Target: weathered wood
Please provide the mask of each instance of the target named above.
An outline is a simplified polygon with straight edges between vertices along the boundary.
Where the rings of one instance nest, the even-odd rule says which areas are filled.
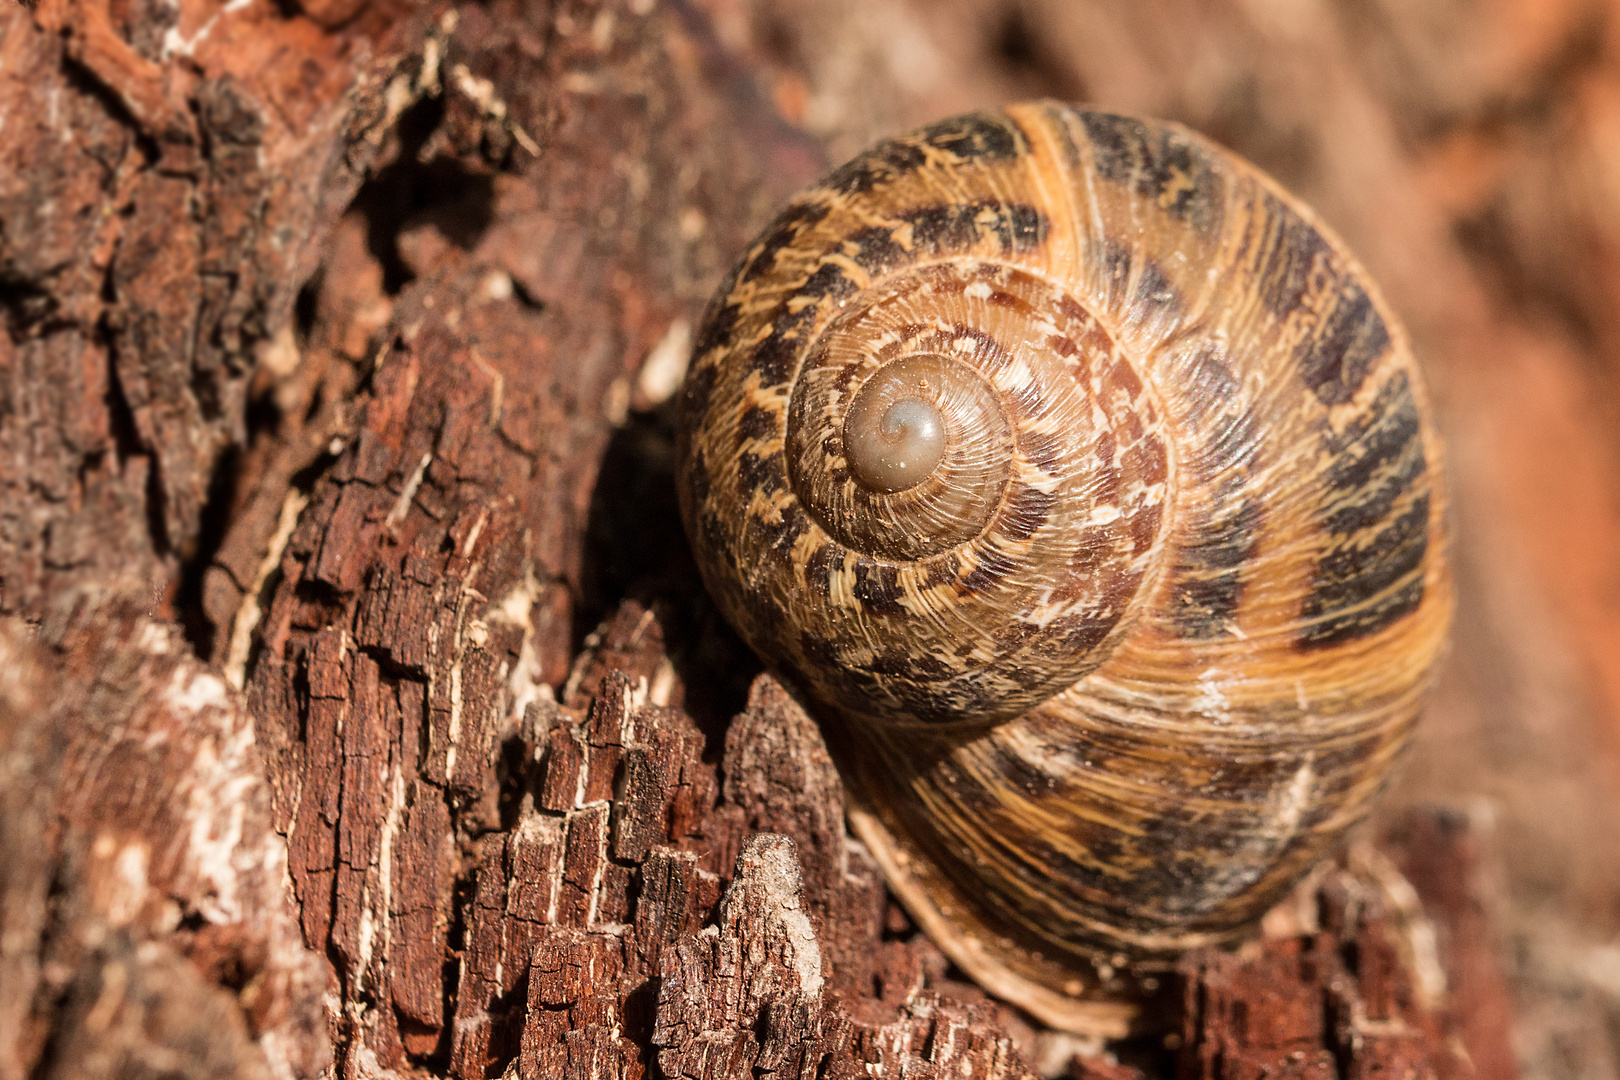
[[[352,423],[331,466],[322,470],[260,594],[245,598],[258,628],[245,667],[306,940],[331,958],[341,988],[343,1067],[438,1067],[472,1077],[522,1054],[537,1061],[577,1026],[560,1021],[552,991],[527,979],[532,948],[562,964],[578,948],[615,970],[655,970],[659,948],[611,928],[633,926],[636,870],[643,859],[695,898],[705,887],[675,855],[712,805],[713,771],[695,771],[705,740],[695,729],[637,729],[624,701],[629,685],[590,701],[606,665],[586,657],[568,679],[580,607],[592,599],[583,555],[598,467],[630,405],[664,400],[674,387],[637,376],[663,340],[680,345],[709,285],[795,171],[764,184],[762,155],[741,152],[741,139],[763,137],[781,160],[815,164],[807,145],[734,92],[673,12],[560,7],[532,18],[517,11],[465,9],[440,48],[445,113],[410,152],[440,156],[416,181],[421,206],[389,218],[406,280],[396,284]],[[357,320],[376,307],[329,270],[315,308]],[[680,691],[673,671],[655,672],[638,693],[659,705]],[[550,694],[567,681],[562,698],[586,720],[565,723]],[[618,997],[625,1023],[646,1025],[645,1010]],[[514,896],[503,879],[521,870],[536,875]],[[615,814],[610,799],[621,782],[631,798]],[[679,925],[652,927],[655,940],[678,937]],[[338,325],[323,340],[362,336]],[[525,1000],[553,1011],[526,1018]],[[607,1053],[614,1041],[567,1052]]]
[[[352,197],[393,118],[386,101],[399,58],[423,38],[421,20],[365,20],[328,34],[304,19],[257,11],[211,20],[212,4],[109,5],[101,0],[45,0],[31,10],[14,4],[0,11],[0,113],[8,118],[0,180],[0,278],[7,333],[0,338],[9,421],[5,426],[0,611],[34,617],[75,589],[125,593],[166,614],[185,609],[184,591],[198,587],[196,555],[229,493],[232,458],[247,439],[250,379],[260,347],[291,320],[299,289],[320,258],[330,226]]]
[[[1245,950],[1189,957],[1164,998],[1164,1032],[1106,1048],[1055,1035],[964,983],[887,895],[869,855],[844,829],[841,784],[818,727],[716,621],[677,535],[665,413],[701,305],[758,223],[826,159],[777,113],[696,3],[580,0],[407,10],[376,0],[170,7],[44,0],[0,13],[0,282],[6,413],[0,428],[0,610],[23,617],[0,632],[0,1078],[156,1071],[261,1076],[905,1077],[1374,1075],[1513,1076],[1486,884],[1489,835],[1469,816],[1414,814],[1372,854],[1326,873]]]
[[[449,889],[433,849],[446,843],[442,802],[425,797],[404,807],[388,849],[377,851],[365,875],[388,894],[383,920],[340,938],[347,900],[341,877],[355,866],[339,864],[332,907],[301,906],[307,933],[312,907],[333,929],[330,955],[355,959],[365,986],[388,989],[391,1030],[368,1026],[352,1006],[336,1039],[362,1072],[387,1064],[376,1054],[379,1034],[394,1034],[399,1053],[426,1042],[423,1028],[448,1029],[448,1073],[466,1078],[514,1064],[525,1076],[1024,1075],[1027,1067],[998,1009],[949,977],[943,959],[900,918],[850,917],[849,912],[881,913],[882,885],[839,817],[827,815],[842,802],[836,769],[806,714],[767,676],[757,682],[748,707],[732,726],[720,767],[703,762],[704,739],[681,712],[647,702],[644,683],[611,673],[584,716],[539,704],[518,736],[517,766],[509,780],[521,793],[514,821],[478,839],[468,887]],[[51,775],[55,785],[7,785],[8,796],[32,795],[34,809],[13,806],[7,822],[27,823],[8,837],[7,924],[44,943],[57,990],[41,987],[42,975],[14,965],[5,981],[12,1016],[28,1016],[41,994],[58,1002],[33,1050],[72,1044],[76,1053],[135,1057],[156,1047],[251,1067],[276,1053],[274,1075],[306,1075],[325,1045],[324,963],[301,947],[300,931],[280,889],[286,849],[270,828],[270,802],[245,715],[219,676],[186,658],[169,632],[133,616],[124,637],[66,640],[31,661],[15,652],[46,650],[11,638],[12,670],[69,672],[101,669],[84,696],[41,708],[39,686],[16,686],[6,702],[8,775]],[[1249,958],[1214,953],[1191,957],[1183,967],[1182,1076],[1238,1077],[1279,1069],[1334,1076],[1335,1061],[1347,1076],[1401,1067],[1439,1076],[1458,1075],[1450,1015],[1424,1007],[1402,944],[1416,932],[1389,915],[1373,872],[1329,874],[1312,896],[1322,910],[1314,930],[1269,942]],[[1444,820],[1416,823],[1414,852],[1433,875],[1470,835]],[[1449,938],[1455,994],[1479,996],[1490,943]],[[341,799],[350,790],[368,791],[366,754],[346,755],[337,817],[355,827],[347,843],[382,842],[366,815],[343,816]],[[460,921],[459,964],[446,970],[443,934],[452,913]],[[132,769],[164,779],[133,794],[124,780]],[[99,1007],[119,1022],[82,1034],[87,1014]],[[859,979],[836,957],[864,956]],[[45,883],[56,882],[58,911],[47,911]],[[1126,1067],[1077,1063],[1081,1075]],[[453,976],[454,1012],[439,1012]],[[114,1008],[109,978],[130,1001]],[[127,667],[133,635],[144,659]],[[66,732],[52,753],[45,733]]]
[[[0,799],[0,942],[0,1076],[140,1075],[168,1060],[184,1073],[287,1077],[316,1075],[329,1061],[328,967],[306,948],[285,889],[287,846],[273,827],[263,763],[254,744],[252,720],[218,673],[190,656],[178,631],[134,612],[103,609],[94,627],[49,623],[35,636],[10,619],[0,627]]]

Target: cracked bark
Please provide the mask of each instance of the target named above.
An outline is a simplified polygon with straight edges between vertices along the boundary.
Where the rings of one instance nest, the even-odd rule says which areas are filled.
[[[6,414],[0,515],[0,802],[0,1077],[171,1074],[642,1077],[1069,1076],[1510,1075],[1497,982],[1467,820],[1417,814],[1386,849],[1327,872],[1245,953],[1190,956],[1165,998],[1166,1034],[1098,1051],[1033,1025],[963,982],[887,896],[872,860],[843,827],[842,788],[817,726],[718,623],[685,556],[670,490],[667,402],[704,298],[768,211],[826,163],[817,146],[780,119],[696,7],[640,0],[417,8],[347,2],[225,8],[47,0],[0,12],[0,109],[35,126],[7,129],[0,203]],[[1428,909],[1387,888],[1389,857],[1404,862]]]

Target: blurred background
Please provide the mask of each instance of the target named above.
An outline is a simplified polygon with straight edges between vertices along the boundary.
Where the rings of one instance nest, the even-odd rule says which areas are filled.
[[[300,667],[345,619],[380,619],[399,564],[398,522],[429,536],[463,511],[537,565],[489,564],[490,596],[531,597],[532,678],[582,709],[605,666],[665,656],[666,639],[718,646],[693,669],[736,674],[692,685],[681,706],[701,721],[735,713],[753,667],[702,626],[703,604],[658,613],[620,604],[639,575],[694,584],[676,543],[664,419],[697,307],[769,207],[816,167],[817,150],[777,112],[843,159],[880,137],[973,108],[1043,95],[1180,121],[1249,157],[1314,206],[1368,266],[1411,332],[1447,437],[1460,603],[1454,645],[1429,713],[1383,812],[1438,802],[1488,842],[1478,896],[1517,1004],[1512,1036],[1527,1080],[1620,1080],[1620,0],[225,0],[25,0],[0,14],[0,379],[0,612],[36,621],[86,595],[138,600],[149,618],[176,622],[199,657],[250,690],[278,814],[338,782],[328,751],[310,752]],[[530,773],[482,754],[495,746],[537,748],[548,728],[498,733],[493,713],[465,733],[464,784],[411,818],[436,845],[392,954],[346,953],[392,900],[380,886],[340,915],[312,900],[296,926],[243,916],[220,932],[299,969],[304,941],[324,947],[347,997],[329,993],[325,970],[285,991],[287,1036],[319,1062],[334,1010],[356,1026],[336,1039],[401,1069],[449,1070],[471,1077],[515,1058],[523,999],[503,1001],[495,1038],[484,1006],[528,977],[494,961],[483,1004],[439,954],[471,918],[483,869],[471,846],[517,835],[500,806],[466,791],[522,792]],[[84,815],[60,835],[15,816],[0,865],[31,899],[0,907],[1,954],[47,971],[39,984],[0,978],[0,1059],[7,1053],[7,1017],[38,1013],[26,1053],[72,1048],[77,1014],[59,1016],[74,968],[45,948],[78,949],[108,911],[145,911],[138,932],[185,956],[195,927],[123,899],[147,888],[112,862],[82,880],[46,871],[101,831],[100,809],[180,805],[145,773],[133,804],[115,769],[79,785],[114,733],[143,732],[146,714],[111,708],[86,643],[51,712],[22,710],[44,742],[94,747],[83,759],[30,758],[23,799],[58,798]],[[378,823],[447,781],[413,746],[416,719],[397,728],[397,784],[342,804],[352,867],[383,874]],[[294,845],[292,870],[329,892],[340,822],[325,817]],[[501,416],[427,471],[441,416],[473,416],[486,391]],[[449,674],[450,655],[362,668],[403,694]],[[152,896],[213,905],[202,878],[152,883]],[[621,610],[632,633],[591,637],[583,667],[572,667],[587,631]],[[380,363],[396,336],[420,386]],[[230,967],[197,985],[249,998]],[[142,844],[169,818],[155,812],[127,829]],[[268,875],[255,903],[280,905],[282,881]],[[460,563],[414,579],[471,582]],[[443,330],[415,338],[436,303]],[[604,879],[626,901],[628,869]],[[431,619],[426,590],[403,602]]]
[[[1449,442],[1460,603],[1453,651],[1427,719],[1389,805],[1443,801],[1494,835],[1489,906],[1520,1012],[1515,1041],[1527,1077],[1620,1078],[1620,430],[1620,3],[1578,0],[697,0],[728,46],[760,64],[777,107],[844,158],[881,136],[959,111],[1042,95],[1179,120],[1248,156],[1313,205],[1368,265],[1412,331]]]

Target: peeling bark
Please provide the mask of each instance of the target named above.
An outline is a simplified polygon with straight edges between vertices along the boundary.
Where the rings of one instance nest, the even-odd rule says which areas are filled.
[[[1482,871],[1489,836],[1470,818],[1414,812],[1383,843],[1323,872],[1241,952],[1190,955],[1163,994],[1159,1032],[1108,1048],[1056,1034],[966,984],[888,896],[871,856],[845,830],[842,786],[818,726],[718,622],[682,544],[672,496],[668,410],[703,303],[733,258],[778,203],[827,163],[818,145],[787,123],[704,9],[685,0],[413,6],[350,0],[281,5],[43,0],[0,12],[0,361],[6,405],[0,432],[0,849],[0,1078],[78,1075],[722,1077],[1012,1077],[1513,1076]]]

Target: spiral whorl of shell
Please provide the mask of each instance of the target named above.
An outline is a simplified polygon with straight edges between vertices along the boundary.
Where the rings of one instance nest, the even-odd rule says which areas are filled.
[[[1406,340],[1359,266],[1307,211],[1251,166],[1177,127],[1040,102],[956,119],[877,145],[798,198],[751,249],[709,310],[682,399],[678,455],[683,515],[710,593],[741,633],[830,722],[856,805],[850,817],[914,916],[970,975],[1060,1027],[1117,1031],[1125,1011],[1094,1001],[1188,946],[1225,938],[1255,919],[1364,815],[1414,721],[1451,618],[1438,447]]]

